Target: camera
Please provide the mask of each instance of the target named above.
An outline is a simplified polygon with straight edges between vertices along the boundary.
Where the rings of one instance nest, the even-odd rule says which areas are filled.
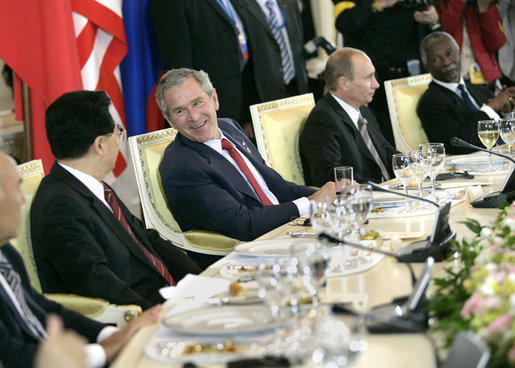
[[[429,6],[434,5],[432,6],[436,6],[439,4],[439,0],[405,0],[398,2],[396,5],[400,8],[419,11],[426,9]],[[477,1],[475,0],[467,0],[470,1]]]

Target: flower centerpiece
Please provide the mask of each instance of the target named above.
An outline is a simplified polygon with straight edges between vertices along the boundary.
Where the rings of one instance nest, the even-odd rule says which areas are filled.
[[[446,267],[445,277],[435,279],[436,289],[428,305],[429,312],[436,320],[434,329],[442,331],[448,347],[458,331],[472,330],[488,343],[492,353],[488,367],[515,367],[515,201],[500,213],[494,223],[486,227],[473,220],[465,222],[466,226],[477,235],[471,240],[463,240],[453,245],[461,261],[459,267]]]

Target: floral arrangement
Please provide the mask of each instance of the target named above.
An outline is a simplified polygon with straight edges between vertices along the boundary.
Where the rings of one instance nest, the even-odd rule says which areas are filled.
[[[428,305],[429,312],[436,320],[435,329],[442,331],[446,338],[446,345],[449,346],[458,331],[472,330],[488,343],[492,353],[488,367],[515,367],[515,202],[503,210],[491,226],[483,226],[473,219],[464,223],[477,235],[471,240],[464,240],[460,243],[454,242],[454,250],[460,255],[461,263],[459,267],[449,267],[445,269],[446,277],[435,279],[437,289]]]

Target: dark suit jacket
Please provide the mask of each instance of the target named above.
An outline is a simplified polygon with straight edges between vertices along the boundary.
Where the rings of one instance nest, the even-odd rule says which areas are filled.
[[[300,135],[299,146],[306,184],[319,186],[328,181],[334,181],[334,167],[341,166],[353,166],[354,180],[364,183],[370,180],[376,182],[381,182],[381,171],[370,152],[357,128],[345,111],[331,94],[327,93],[316,105],[308,117],[303,130]],[[362,115],[368,122],[367,128],[372,141],[388,171],[393,179],[392,160],[392,155],[398,151],[386,140],[382,134],[372,111],[364,105],[360,109]]]
[[[253,103],[273,100],[291,96],[283,81],[282,67],[280,49],[269,27],[263,11],[256,0],[231,0],[240,14],[245,25],[248,39],[250,57],[253,67],[255,82],[259,99]],[[302,22],[297,0],[277,0],[284,15],[284,19],[292,51],[296,74],[295,79],[297,86],[297,90],[294,94],[308,93],[308,82],[303,51],[304,40]]]
[[[60,293],[72,293],[86,296],[103,298],[114,304],[135,304],[148,308],[163,301],[157,290],[167,283],[141,249],[115,216],[91,191],[59,164],[55,163],[50,172],[42,181],[35,196],[31,209],[31,230],[34,253],[43,292]],[[160,258],[176,281],[188,273],[199,273],[199,268],[184,253],[169,242],[162,239],[155,230],[146,229],[142,222],[131,214],[122,202],[118,199],[122,211],[133,232],[145,247]]]
[[[34,356],[38,346],[39,342],[28,330],[15,309],[4,289],[0,285],[0,362],[7,368],[32,368]],[[91,342],[95,342],[99,333],[106,325],[97,322],[65,308],[61,304],[54,303],[32,289],[21,257],[9,243],[0,247],[0,251],[4,254],[20,277],[27,303],[34,314],[45,327],[47,313],[57,314],[62,318],[66,328],[74,330]]]
[[[248,106],[243,106],[242,73],[240,66],[240,48],[238,38],[238,30],[231,19],[215,0],[152,0],[153,15],[161,60],[165,70],[176,68],[185,67],[204,71],[208,73],[221,102],[219,112],[220,116],[226,116],[241,121],[242,109],[248,110]]]
[[[244,154],[262,175],[268,186],[278,199],[280,205],[270,206],[263,206],[241,174],[227,159],[205,144],[191,141],[178,134],[174,141],[167,147],[159,169],[164,190],[170,207],[183,231],[198,229],[211,230],[240,240],[251,240],[287,222],[292,218],[299,215],[297,208],[291,201],[314,193],[313,189],[285,181],[277,172],[266,166],[257,149],[248,139],[236,123],[229,119],[218,119],[218,123],[225,136]]]
[[[483,111],[470,109],[460,97],[454,92],[432,81],[427,89],[420,99],[417,108],[417,113],[430,142],[440,142],[445,144],[446,153],[455,154],[461,154],[473,152],[474,150],[467,148],[455,147],[450,144],[450,139],[456,136],[470,143],[483,147],[478,137],[477,130],[477,122],[480,120],[487,120],[491,118]],[[490,98],[494,97],[492,93],[487,87],[479,85],[474,85],[466,82],[466,86],[469,92],[480,106]]]

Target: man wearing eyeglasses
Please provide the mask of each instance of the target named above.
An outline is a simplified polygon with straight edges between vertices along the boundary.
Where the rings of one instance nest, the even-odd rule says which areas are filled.
[[[156,231],[146,228],[140,220],[133,216],[112,190],[103,180],[114,167],[125,132],[121,126],[116,125],[110,112],[113,103],[104,91],[75,91],[63,95],[50,105],[46,113],[46,124],[47,136],[53,153],[57,160],[48,176],[43,179],[37,192],[31,208],[31,232],[34,252],[43,293],[69,293],[102,298],[116,304],[136,304],[145,309],[163,301],[158,291],[161,287],[172,285],[188,273],[196,273],[200,271],[196,264],[170,242],[164,241]]]

